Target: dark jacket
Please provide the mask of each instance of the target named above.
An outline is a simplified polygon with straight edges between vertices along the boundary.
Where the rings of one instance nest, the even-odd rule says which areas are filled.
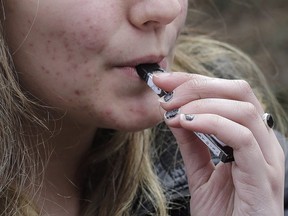
[[[159,129],[163,131],[158,135],[155,143],[157,155],[155,155],[155,167],[159,177],[161,180],[163,185],[167,192],[166,193],[167,199],[171,201],[170,208],[170,216],[186,216],[190,215],[189,205],[189,201],[190,197],[187,182],[187,180],[179,151],[178,151],[176,143],[170,131],[166,130],[164,125],[164,127]],[[284,202],[285,212],[285,216],[288,216],[288,143],[286,138],[276,131],[275,132],[279,141],[283,147],[285,154],[286,158],[285,175],[285,195]],[[212,159],[216,165],[219,161],[218,159],[212,156]]]

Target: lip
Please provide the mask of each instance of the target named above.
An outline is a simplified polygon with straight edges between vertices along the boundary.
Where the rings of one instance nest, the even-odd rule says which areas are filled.
[[[166,63],[165,57],[161,56],[149,55],[151,56],[148,56],[137,58],[130,60],[127,61],[119,64],[119,67],[135,67],[140,64],[148,63],[157,63],[162,67],[166,67]]]
[[[140,78],[137,73],[135,67],[125,66],[120,66],[122,67],[117,67],[118,70],[119,68],[119,72],[124,75],[135,80],[140,80]]]
[[[152,56],[147,56],[135,59],[118,64],[117,64],[116,68],[120,69],[122,72],[130,77],[140,79],[136,71],[135,67],[140,64],[155,63],[159,64],[161,68],[166,69],[167,67],[167,61],[165,57],[150,55]]]

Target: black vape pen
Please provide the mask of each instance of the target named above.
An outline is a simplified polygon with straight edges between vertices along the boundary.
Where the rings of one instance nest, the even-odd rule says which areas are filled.
[[[205,134],[198,132],[194,132],[198,138],[204,142],[213,154],[219,158],[223,163],[234,161],[233,150],[232,148],[224,144],[223,142],[218,139],[213,135]],[[137,72],[141,79],[143,79],[150,88],[160,97],[161,97],[167,94],[168,93],[158,87],[154,84],[152,79],[153,77],[153,73],[158,72],[165,72],[165,70],[161,68],[158,64],[154,63],[152,64],[141,64],[136,66],[136,68]]]
[[[164,69],[160,68],[160,66],[159,65],[155,63],[156,64],[141,64],[137,66],[136,67],[137,72],[141,79],[143,79],[150,88],[160,97],[161,97],[167,94],[165,91],[157,87],[153,82],[152,78],[152,74],[156,72],[166,72]]]

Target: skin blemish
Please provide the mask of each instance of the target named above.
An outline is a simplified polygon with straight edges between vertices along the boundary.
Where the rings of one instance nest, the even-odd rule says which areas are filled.
[[[52,60],[56,60],[57,58],[57,48],[53,48],[52,57],[51,58]]]
[[[46,67],[42,66],[41,65],[41,69],[44,73],[49,74],[50,74],[50,72]]]
[[[88,62],[88,59],[87,58],[82,62],[85,64],[89,63]]]
[[[57,35],[59,37],[63,37],[66,33],[66,31],[59,31]],[[53,34],[53,33],[52,32],[52,34]]]
[[[70,48],[69,45],[67,37],[65,40],[64,38],[64,43],[63,43],[65,48],[68,50]]]
[[[78,64],[74,63],[73,65],[72,63],[72,68],[75,70],[79,69],[78,68]]]
[[[112,113],[110,110],[106,110],[104,113],[105,116],[111,116],[111,112]]]
[[[82,32],[81,35],[82,38],[85,39],[86,39],[88,35],[86,34],[88,33]]]
[[[70,53],[67,57],[66,61],[69,62],[71,61],[72,57],[72,55]]]
[[[81,95],[81,91],[77,89],[77,90],[74,91],[75,95],[80,96]]]

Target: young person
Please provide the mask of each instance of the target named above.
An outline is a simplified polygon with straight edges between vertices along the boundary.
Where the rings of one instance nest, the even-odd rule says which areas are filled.
[[[164,120],[176,139],[184,162],[189,187],[191,215],[283,215],[284,159],[283,151],[272,129],[263,122],[264,109],[246,81],[219,79],[181,72],[157,74],[152,78],[156,85],[168,92],[173,92],[169,101],[157,97],[137,75],[135,68],[140,63],[157,63],[168,71],[172,63],[174,46],[185,21],[187,6],[187,0],[131,1],[108,0],[104,1],[90,0],[81,1],[73,0],[51,1],[29,0],[2,1],[1,65],[1,105],[0,138],[1,150],[0,189],[1,193],[0,206],[2,215],[166,215],[171,193],[167,193],[154,171],[154,165],[151,159],[151,128]],[[235,162],[219,163],[216,167],[211,161],[209,150],[195,135],[194,131],[213,135],[234,149]]]

